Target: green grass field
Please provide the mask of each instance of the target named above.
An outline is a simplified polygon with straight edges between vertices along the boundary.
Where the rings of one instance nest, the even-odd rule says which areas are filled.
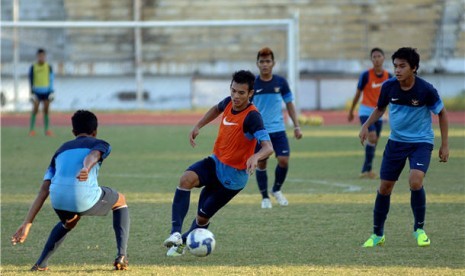
[[[357,178],[364,154],[358,140],[358,128],[353,126],[341,127],[308,127],[304,129],[305,138],[300,141],[291,140],[292,155],[291,168],[283,190],[291,204],[287,207],[274,206],[272,210],[262,210],[254,176],[245,189],[213,218],[210,229],[216,236],[217,245],[214,253],[205,259],[188,255],[173,259],[165,257],[166,250],[161,244],[170,231],[171,201],[180,175],[187,166],[210,153],[216,133],[216,126],[209,126],[202,130],[195,149],[190,148],[187,137],[190,127],[128,126],[102,126],[99,131],[99,137],[111,142],[113,152],[101,167],[99,183],[116,189],[126,195],[131,211],[131,232],[129,244],[130,270],[121,274],[138,275],[304,275],[312,274],[388,275],[465,275],[465,128],[461,126],[450,127],[450,160],[447,164],[439,163],[436,146],[425,184],[427,195],[427,214],[426,229],[432,241],[430,248],[418,248],[412,236],[413,217],[410,207],[410,194],[407,182],[407,168],[403,173],[394,191],[390,212],[386,226],[386,246],[381,248],[364,249],[360,246],[371,233],[373,204],[378,184],[378,180],[361,180]],[[56,138],[28,137],[26,129],[15,127],[1,127],[1,275],[14,275],[26,273],[38,257],[51,229],[58,220],[48,201],[36,219],[28,239],[24,245],[11,246],[8,240],[22,221],[41,183],[42,176],[55,150],[66,140],[72,139],[70,128],[55,128]],[[115,254],[114,236],[110,216],[104,217],[84,217],[49,262],[52,274],[71,275],[88,274],[109,275]],[[191,195],[192,203],[184,228],[189,226],[195,214],[198,189]],[[376,154],[375,167],[378,171],[388,131],[385,130]],[[275,160],[269,162],[269,172],[274,172]]]

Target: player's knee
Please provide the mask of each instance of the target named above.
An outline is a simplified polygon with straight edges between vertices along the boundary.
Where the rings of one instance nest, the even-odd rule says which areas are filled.
[[[208,218],[201,216],[197,215],[196,221],[197,219],[197,225],[202,226],[204,226],[208,224],[209,222],[209,218]]]
[[[378,192],[382,195],[390,195],[392,192],[395,182],[387,181],[389,182],[382,181],[380,187],[379,186]]]
[[[262,170],[266,169],[267,165],[267,159],[262,160],[258,161],[257,168],[261,170]]]
[[[278,157],[278,165],[283,168],[287,168],[289,163],[289,158],[287,157]]]
[[[76,215],[75,216],[75,217],[71,219],[66,221],[64,225],[65,228],[69,230],[72,230],[77,224],[80,219],[80,216]]]
[[[191,189],[195,187],[199,184],[198,175],[193,172],[186,171],[181,177],[179,183],[179,187],[183,189]]]
[[[409,185],[411,190],[418,190],[422,188],[423,184],[424,172],[417,170],[411,170],[409,178]]]

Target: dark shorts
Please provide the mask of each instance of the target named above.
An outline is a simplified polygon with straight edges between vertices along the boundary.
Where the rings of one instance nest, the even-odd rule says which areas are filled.
[[[270,138],[275,154],[276,157],[281,156],[290,156],[290,148],[287,136],[285,131],[280,131],[282,132],[269,133]],[[259,151],[261,149],[261,145],[257,143],[255,150],[255,153]]]
[[[371,132],[376,131],[376,135],[379,137],[382,130],[382,124],[383,126],[382,120],[378,120],[373,124],[368,127],[369,132]],[[369,116],[362,116],[358,117],[360,118],[361,125],[362,125],[368,120]]]
[[[224,206],[242,190],[232,190],[224,187],[219,180],[216,174],[216,166],[215,161],[210,157],[208,157],[191,165],[186,171],[193,171],[198,175],[200,183],[199,187],[203,187],[203,188],[200,194],[198,206],[198,215],[202,217],[211,218],[219,210]]]
[[[34,93],[34,94],[40,102],[41,101],[49,100],[49,95],[50,97],[51,93]]]
[[[410,170],[414,169],[422,171],[426,173],[430,164],[432,149],[433,151],[433,145],[429,143],[407,143],[388,140],[385,149],[381,166],[380,177],[381,179],[391,181],[397,181],[405,165],[407,159],[409,159]]]
[[[95,205],[90,208],[90,209],[83,212],[73,212],[62,210],[55,209],[55,211],[62,222],[64,223],[68,220],[72,219],[75,215],[84,216],[103,216],[107,215],[109,211],[111,211],[113,206],[118,200],[119,196],[117,191],[108,187],[101,186],[102,194],[100,198]]]

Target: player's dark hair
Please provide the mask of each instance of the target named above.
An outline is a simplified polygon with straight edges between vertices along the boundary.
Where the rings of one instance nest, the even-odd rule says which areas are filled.
[[[239,84],[247,84],[248,86],[249,91],[252,90],[253,90],[255,78],[255,76],[252,72],[245,70],[242,70],[234,72],[232,76],[231,86],[233,82],[235,82]]]
[[[420,56],[417,52],[415,48],[407,47],[402,47],[397,50],[392,56],[392,62],[394,62],[394,59],[403,59],[407,61],[412,69],[416,68],[415,72],[414,73],[416,74],[419,68]]]
[[[265,48],[260,49],[257,54],[257,62],[261,56],[266,56],[271,55],[272,60],[274,61],[274,54],[272,50],[268,47],[263,47]]]
[[[43,48],[39,48],[37,51],[37,56],[39,54],[43,54],[41,53],[46,54],[46,52]]]
[[[372,48],[370,52],[370,57],[372,56],[374,52],[380,52],[383,56],[385,55],[383,50],[381,48],[377,47],[373,48]]]
[[[75,135],[84,134],[91,134],[96,130],[98,126],[98,122],[97,118],[94,113],[91,112],[86,110],[77,110],[72,117],[72,121],[73,131]]]

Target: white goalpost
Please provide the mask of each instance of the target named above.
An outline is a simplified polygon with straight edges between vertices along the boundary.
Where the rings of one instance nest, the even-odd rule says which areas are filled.
[[[141,45],[142,42],[140,30],[146,28],[176,28],[181,27],[185,28],[208,27],[216,28],[227,27],[278,27],[285,28],[287,38],[286,45],[287,57],[286,55],[287,78],[291,90],[297,98],[298,80],[299,76],[298,72],[299,48],[299,17],[297,12],[291,18],[283,19],[268,19],[206,20],[166,21],[64,21],[2,21],[0,24],[1,29],[10,28],[13,30],[13,59],[12,63],[14,83],[14,106],[16,111],[18,103],[18,75],[19,53],[17,30],[24,29],[35,29],[39,28],[43,29],[54,28],[66,29],[77,28],[91,28],[98,29],[119,28],[134,29],[134,73],[136,84],[135,88],[139,107],[142,107],[143,99],[143,78],[142,69],[140,65],[142,60]],[[296,107],[299,112],[299,105],[296,98]],[[136,13],[135,18],[139,17]]]

